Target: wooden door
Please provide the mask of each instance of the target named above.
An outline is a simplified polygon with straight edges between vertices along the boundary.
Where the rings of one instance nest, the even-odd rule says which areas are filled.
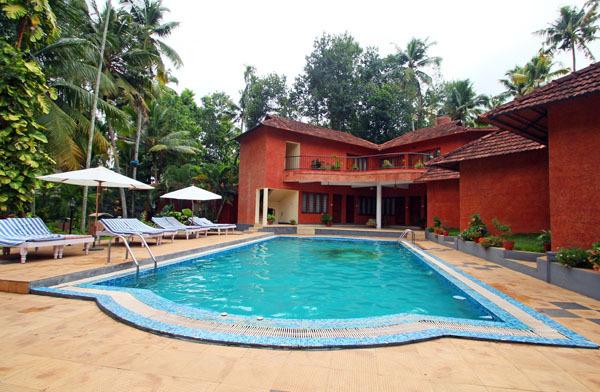
[[[333,223],[342,223],[342,195],[336,194],[333,195],[333,200],[332,213]]]

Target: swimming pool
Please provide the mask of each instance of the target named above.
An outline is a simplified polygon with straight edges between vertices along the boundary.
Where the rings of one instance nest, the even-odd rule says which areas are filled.
[[[451,283],[404,246],[395,242],[292,238],[282,237],[226,252],[193,259],[141,276],[129,276],[100,284],[148,290],[159,296],[182,305],[243,316],[289,319],[347,319],[391,315],[401,313],[452,317],[479,320],[493,320],[498,318]]]
[[[574,347],[597,348],[596,344],[437,257],[410,243],[393,241],[323,237],[271,237],[235,240],[212,247],[193,250],[194,254],[167,259],[156,269],[147,264],[137,274],[135,269],[111,272],[49,287],[33,287],[33,293],[95,301],[101,309],[115,318],[143,330],[167,336],[203,341],[251,346],[308,349],[360,347],[399,344],[447,336]]]

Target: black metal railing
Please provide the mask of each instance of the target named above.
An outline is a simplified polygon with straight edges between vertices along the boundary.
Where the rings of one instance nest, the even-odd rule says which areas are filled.
[[[420,169],[424,168],[424,163],[432,158],[431,154],[417,153],[393,153],[364,156],[337,156],[333,155],[329,156],[315,155],[286,156],[285,161],[285,170],[316,170],[339,171],[365,171],[395,169]]]

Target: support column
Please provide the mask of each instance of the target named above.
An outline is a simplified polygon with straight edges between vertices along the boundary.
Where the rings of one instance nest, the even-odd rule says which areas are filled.
[[[255,224],[259,224],[260,222],[260,194],[261,190],[260,189],[256,189],[255,194],[255,218],[254,222]]]
[[[263,188],[263,200],[262,219],[262,224],[263,226],[267,226],[268,222],[267,223],[268,207],[268,188]]]
[[[376,227],[377,229],[381,229],[382,225],[382,185],[378,183],[377,185],[376,198]]]

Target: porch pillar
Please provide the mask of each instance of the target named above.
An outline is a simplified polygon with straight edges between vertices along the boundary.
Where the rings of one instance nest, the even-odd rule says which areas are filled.
[[[261,222],[260,217],[260,197],[261,191],[260,189],[256,189],[255,194],[255,218],[254,222],[255,224],[259,224]]]
[[[268,207],[268,188],[263,188],[263,199],[262,218],[262,224],[263,226],[267,226],[268,222],[267,223]]]
[[[381,229],[382,225],[382,185],[378,183],[377,185],[376,198],[376,227],[377,229]]]

